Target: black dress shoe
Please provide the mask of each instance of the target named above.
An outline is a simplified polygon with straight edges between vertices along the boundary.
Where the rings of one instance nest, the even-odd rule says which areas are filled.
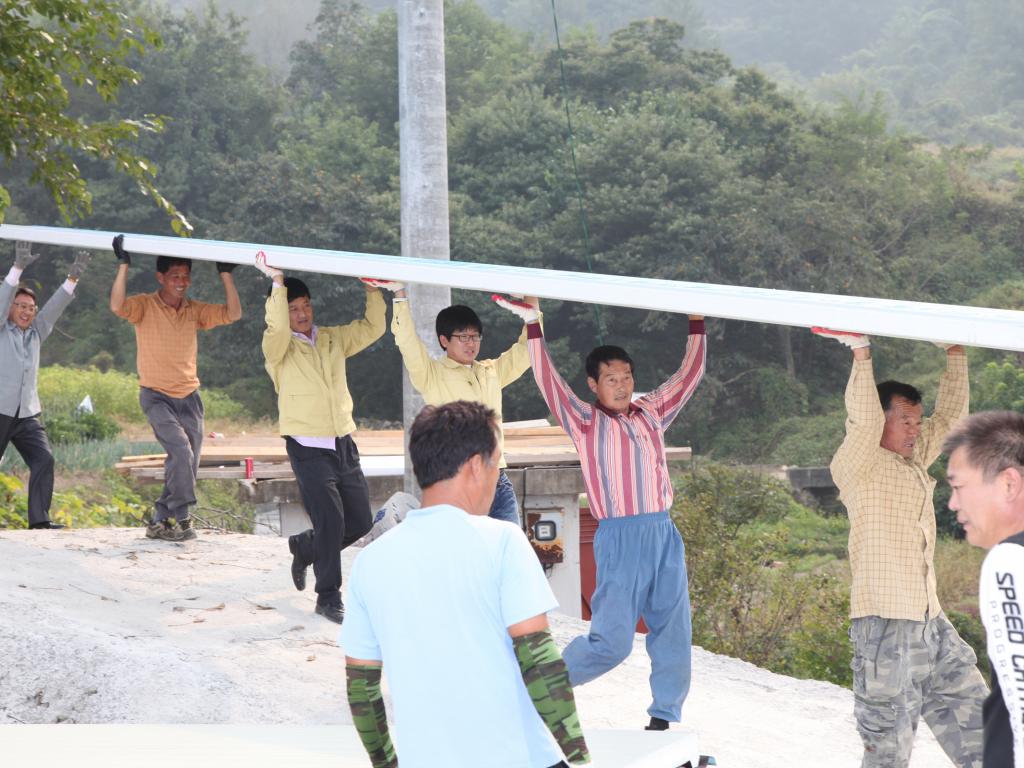
[[[338,624],[342,624],[344,617],[344,605],[340,602],[336,604],[317,604],[315,610],[316,613],[323,616],[329,620]]]
[[[33,530],[44,529],[64,529],[66,526],[62,524],[49,521],[42,521],[44,522],[34,523],[29,525],[29,529]]]
[[[305,589],[306,583],[306,571],[308,566],[304,563],[300,556],[295,536],[290,536],[288,542],[289,549],[293,556],[291,567],[291,573],[294,584],[297,590],[301,591]]]
[[[652,716],[649,725],[645,726],[645,730],[652,731],[661,731],[668,730],[670,724],[664,719]]]

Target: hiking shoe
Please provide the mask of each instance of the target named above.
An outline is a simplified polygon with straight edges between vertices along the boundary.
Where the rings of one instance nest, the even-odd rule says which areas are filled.
[[[178,522],[179,528],[180,526],[181,540],[184,541],[193,540],[197,539],[197,534],[194,530],[191,517]]]
[[[314,612],[322,616],[335,623],[342,624],[344,616],[344,607],[340,600],[337,604],[317,604]]]
[[[652,716],[649,723],[644,729],[648,731],[663,731],[669,729],[669,723],[664,719]]]
[[[306,585],[306,574],[307,566],[302,559],[300,555],[296,536],[289,536],[288,542],[289,550],[293,556],[291,567],[291,575],[296,589],[300,591],[304,590]]]
[[[146,532],[146,538],[177,542],[182,541],[182,533],[176,526],[174,522],[167,520],[150,523],[147,527]]]

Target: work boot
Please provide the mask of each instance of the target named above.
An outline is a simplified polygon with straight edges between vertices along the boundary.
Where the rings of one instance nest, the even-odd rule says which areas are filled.
[[[182,533],[177,527],[174,521],[168,520],[154,522],[148,525],[146,531],[147,538],[176,542],[182,541]]]
[[[191,518],[186,518],[186,519],[179,521],[180,532],[182,541],[194,540],[197,539],[197,534],[194,529]]]
[[[337,603],[323,604],[317,603],[315,610],[316,613],[323,616],[334,623],[342,624],[344,617],[344,606],[340,599]]]

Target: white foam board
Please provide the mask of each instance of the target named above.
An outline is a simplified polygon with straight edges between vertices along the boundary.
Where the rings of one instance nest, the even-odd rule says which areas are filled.
[[[572,301],[803,327],[822,326],[892,337],[936,341],[1024,352],[1024,312],[1009,310],[700,283],[500,265],[459,262],[259,244],[224,242],[126,233],[124,246],[130,253],[177,256],[201,260],[252,264],[257,251],[264,250],[270,264],[285,269],[358,277],[367,276],[490,292],[499,291]],[[0,224],[0,239],[15,240],[109,251],[115,232]]]

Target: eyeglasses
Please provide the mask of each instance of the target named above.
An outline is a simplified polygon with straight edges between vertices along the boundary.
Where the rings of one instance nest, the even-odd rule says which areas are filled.
[[[452,334],[451,338],[457,340],[462,343],[477,343],[481,342],[483,337],[482,334]]]
[[[35,313],[38,309],[35,304],[31,304],[19,303],[13,303],[13,307],[20,311],[31,313]]]

